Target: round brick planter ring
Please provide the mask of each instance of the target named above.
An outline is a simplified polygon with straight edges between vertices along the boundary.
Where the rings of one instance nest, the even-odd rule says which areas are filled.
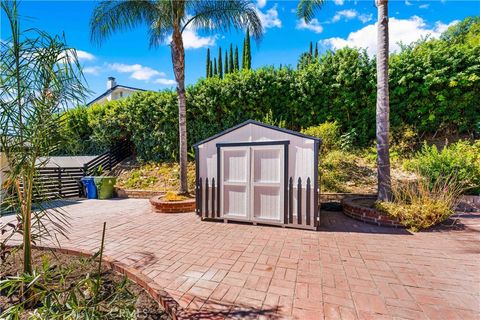
[[[194,212],[196,207],[195,198],[185,200],[181,201],[163,201],[160,196],[156,196],[149,199],[150,203],[154,212],[161,213],[177,213]]]
[[[372,224],[380,226],[385,226],[399,228],[405,228],[397,220],[392,218],[388,216],[384,213],[374,208],[364,206],[360,203],[366,201],[371,200],[375,201],[376,197],[354,197],[350,198],[346,198],[342,201],[343,213],[348,216],[354,219],[362,221],[366,223]]]

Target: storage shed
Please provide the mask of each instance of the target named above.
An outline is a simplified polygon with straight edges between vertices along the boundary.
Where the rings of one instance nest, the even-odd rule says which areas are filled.
[[[297,132],[276,127],[253,120],[249,120],[236,126],[195,144],[196,162],[196,213],[204,219],[250,222],[254,224],[268,224],[299,228],[317,229],[320,221],[319,214],[318,160],[320,140]]]

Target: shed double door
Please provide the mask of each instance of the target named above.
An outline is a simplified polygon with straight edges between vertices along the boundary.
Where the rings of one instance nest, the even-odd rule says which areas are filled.
[[[258,146],[221,147],[220,171],[221,177],[220,203],[222,216],[227,219],[261,222],[282,222],[284,211],[284,146],[274,145],[262,145]]]

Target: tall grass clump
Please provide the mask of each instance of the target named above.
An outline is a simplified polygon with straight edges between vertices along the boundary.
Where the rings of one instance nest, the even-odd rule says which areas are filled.
[[[415,181],[399,182],[392,186],[393,198],[393,202],[377,202],[376,207],[385,212],[392,217],[398,219],[400,223],[412,231],[417,231],[425,229],[444,221],[454,214],[459,198],[464,190],[464,185],[456,179],[452,177],[438,180],[432,184],[428,179],[422,178]]]

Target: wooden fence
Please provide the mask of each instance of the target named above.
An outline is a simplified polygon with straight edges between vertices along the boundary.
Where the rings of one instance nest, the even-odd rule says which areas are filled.
[[[312,229],[316,228],[319,220],[317,204],[313,204],[313,215],[312,212],[312,199],[315,199],[311,179],[307,177],[305,185],[300,177],[298,179],[295,187],[292,176],[288,179],[287,200],[284,202],[288,209],[285,212],[284,221],[284,225],[296,227],[304,227]],[[220,208],[220,202],[218,198],[218,191],[219,185],[213,177],[211,180],[199,178],[196,185],[196,214],[202,218],[217,219],[221,219]],[[296,212],[294,212],[294,204],[296,204]]]

